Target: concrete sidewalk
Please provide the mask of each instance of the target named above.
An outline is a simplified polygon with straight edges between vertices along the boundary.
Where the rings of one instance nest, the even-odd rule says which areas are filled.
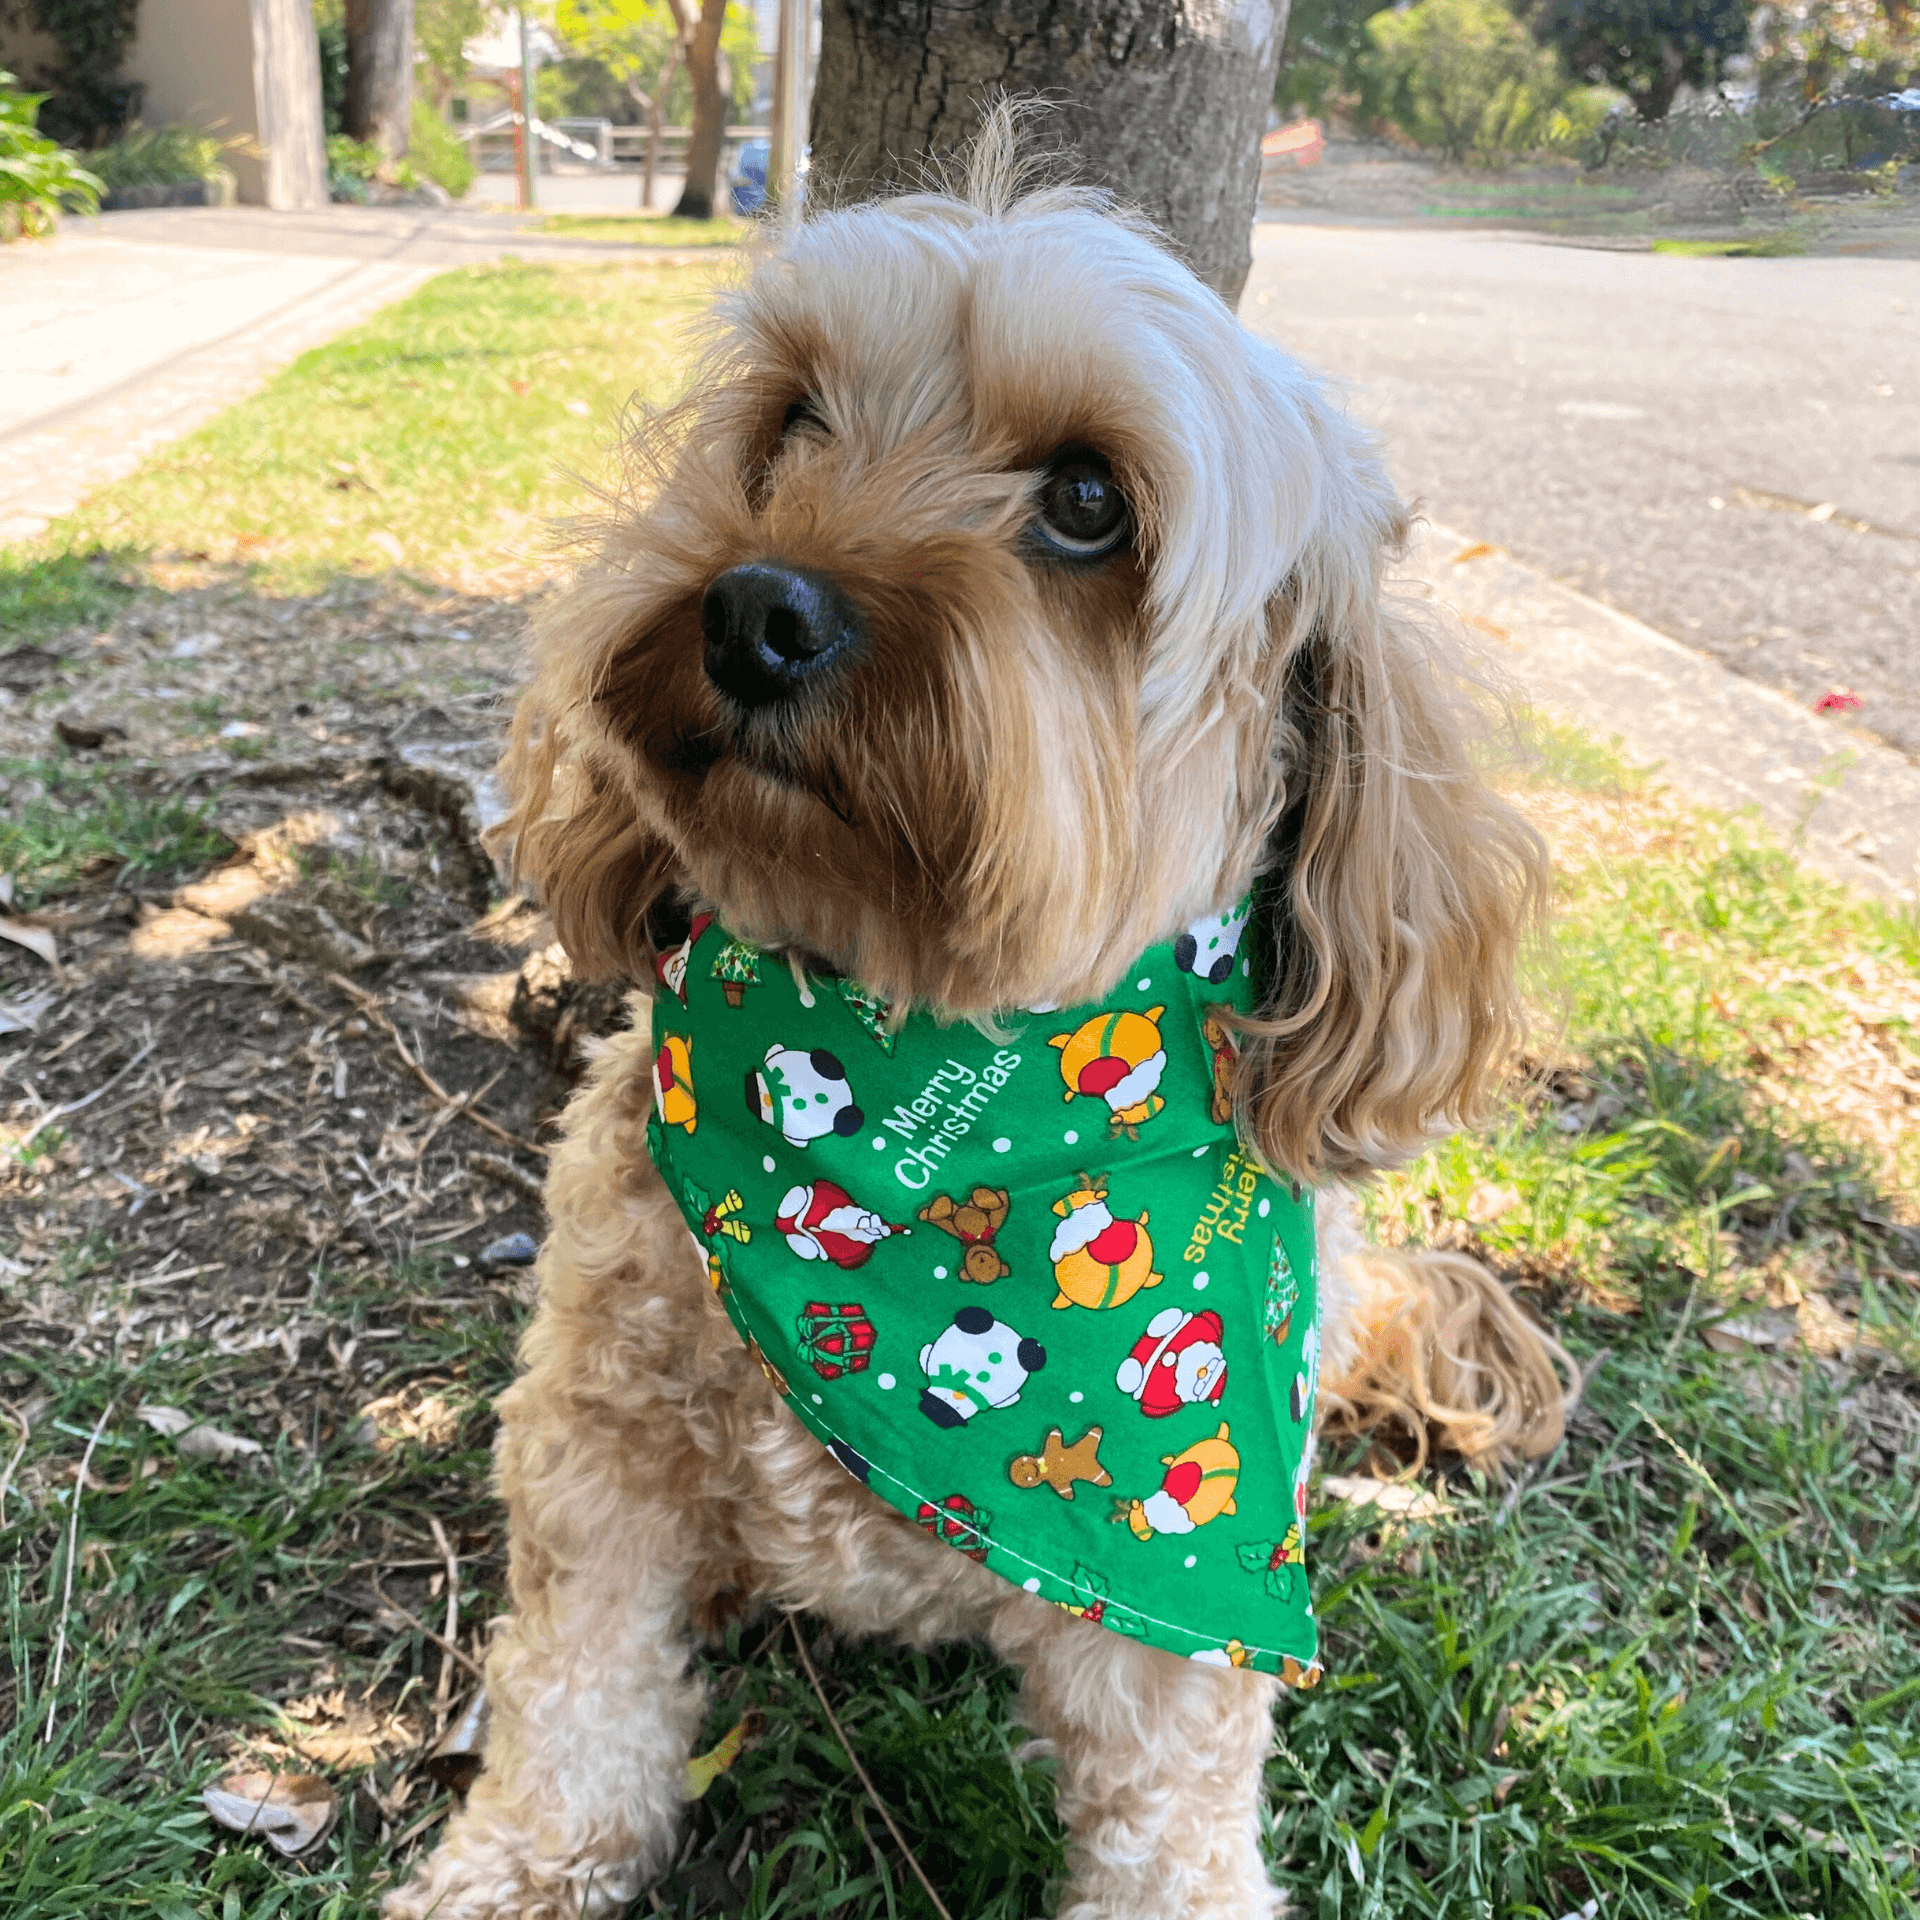
[[[97,487],[131,470],[151,452],[257,388],[278,367],[362,320],[441,270],[503,259],[686,258],[544,237],[526,217],[480,209],[368,208],[338,206],[301,215],[252,208],[153,210],[68,222],[52,241],[0,251],[0,541],[31,537]]]
[[[1749,809],[1815,868],[1900,904],[1920,900],[1920,769],[1900,752],[1836,720],[1817,716],[1791,699],[1458,531],[1428,523],[1396,582],[1401,590],[1449,609],[1468,624],[1471,638],[1519,697],[1624,748],[1629,760],[1658,770],[1672,787],[1695,802],[1736,812]]]

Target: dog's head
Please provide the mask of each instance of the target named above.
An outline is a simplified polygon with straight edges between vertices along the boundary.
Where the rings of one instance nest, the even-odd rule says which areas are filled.
[[[704,899],[737,931],[853,974],[879,994],[964,1013],[1096,998],[1142,948],[1236,897],[1262,873],[1270,1001],[1239,1033],[1242,1119],[1271,1162],[1298,1175],[1388,1163],[1463,1111],[1515,1025],[1515,937],[1539,883],[1538,843],[1471,770],[1465,713],[1422,643],[1381,609],[1381,572],[1406,518],[1366,437],[1305,371],[1241,329],[1220,300],[1144,232],[1075,190],[1016,191],[991,139],[964,195],[917,195],[826,214],[779,239],[718,308],[714,342],[690,397],[641,432],[632,505],[609,526],[597,564],[543,622],[538,674],[518,714],[508,766],[516,860],[545,898],[578,965],[645,976],[657,903]]]

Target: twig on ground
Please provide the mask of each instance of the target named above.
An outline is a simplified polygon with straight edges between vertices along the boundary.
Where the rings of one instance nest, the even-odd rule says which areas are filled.
[[[460,1612],[460,1563],[437,1516],[429,1515],[429,1521],[436,1544],[444,1557],[447,1583],[447,1610],[444,1628],[443,1657],[435,1694],[436,1722],[443,1722],[450,1698],[454,1665],[453,1650],[457,1648]]]
[[[330,1024],[337,1016],[328,1014],[315,1002],[281,979],[265,958],[250,949],[242,947],[237,956],[244,966],[256,974],[271,991],[306,1016],[322,1024]]]
[[[469,1169],[539,1205],[544,1206],[544,1189],[538,1180],[506,1160],[481,1152],[474,1152],[466,1155]]]
[[[378,997],[336,973],[328,973],[328,981],[348,994],[364,1014],[382,1029],[405,1065],[445,1106],[465,1101],[459,1110],[462,1117],[514,1148],[543,1157],[548,1153],[546,1148],[515,1134],[475,1109],[471,1097],[455,1095],[443,1086],[411,1052]]]
[[[74,1485],[61,1607],[56,1630],[54,1654],[47,1686],[49,1701],[43,1744],[50,1744],[57,1710],[57,1691],[63,1668],[67,1621],[69,1615],[81,1508],[92,1456],[114,1404],[111,1397],[103,1407],[84,1451]]]
[[[444,1126],[469,1108],[477,1106],[508,1071],[508,1066],[503,1065],[477,1090],[461,1093],[436,1113],[417,1144],[416,1151],[417,1158],[424,1159],[427,1148]]]
[[[145,1045],[106,1081],[84,1097],[48,1110],[25,1134],[11,1144],[11,1149],[17,1153],[24,1149],[49,1125],[91,1106],[113,1088],[152,1053],[156,1044],[155,1038],[150,1031]]]
[[[810,1683],[831,1726],[869,1799],[883,1820],[905,1860],[943,1920],[952,1920],[952,1916],[924,1871],[851,1744],[842,1725],[827,1699],[794,1613],[788,1609],[787,1620],[795,1647]]]
[[[5,1504],[13,1476],[30,1442],[31,1428],[25,1416],[9,1405],[4,1411],[20,1425],[21,1439],[0,1476],[0,1532],[5,1530]]]
[[[457,1661],[477,1680],[484,1679],[483,1669],[471,1657],[422,1621],[409,1610],[386,1594],[379,1584],[377,1576],[369,1575],[370,1583],[376,1596],[383,1605]]]

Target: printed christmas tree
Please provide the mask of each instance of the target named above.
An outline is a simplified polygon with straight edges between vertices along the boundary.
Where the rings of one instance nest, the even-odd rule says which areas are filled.
[[[762,951],[748,942],[730,938],[721,949],[711,968],[711,977],[721,983],[728,1005],[738,1009],[742,1004],[747,986],[763,984],[760,968]]]
[[[1284,1344],[1289,1334],[1292,1315],[1299,1296],[1299,1282],[1292,1268],[1280,1234],[1276,1231],[1274,1235],[1264,1303],[1263,1332],[1278,1345]]]
[[[839,992],[854,1017],[866,1028],[886,1055],[893,1055],[897,1036],[885,1026],[890,1006],[886,1001],[872,994],[851,979],[842,977],[839,982]]]

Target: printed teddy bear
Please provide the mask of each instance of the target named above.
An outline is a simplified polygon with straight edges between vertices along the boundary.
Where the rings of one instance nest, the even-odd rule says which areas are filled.
[[[1010,1210],[1009,1190],[976,1186],[964,1201],[957,1202],[947,1194],[937,1194],[918,1211],[917,1219],[955,1237],[964,1247],[959,1278],[977,1284],[989,1284],[1011,1273],[1010,1266],[993,1243]]]

